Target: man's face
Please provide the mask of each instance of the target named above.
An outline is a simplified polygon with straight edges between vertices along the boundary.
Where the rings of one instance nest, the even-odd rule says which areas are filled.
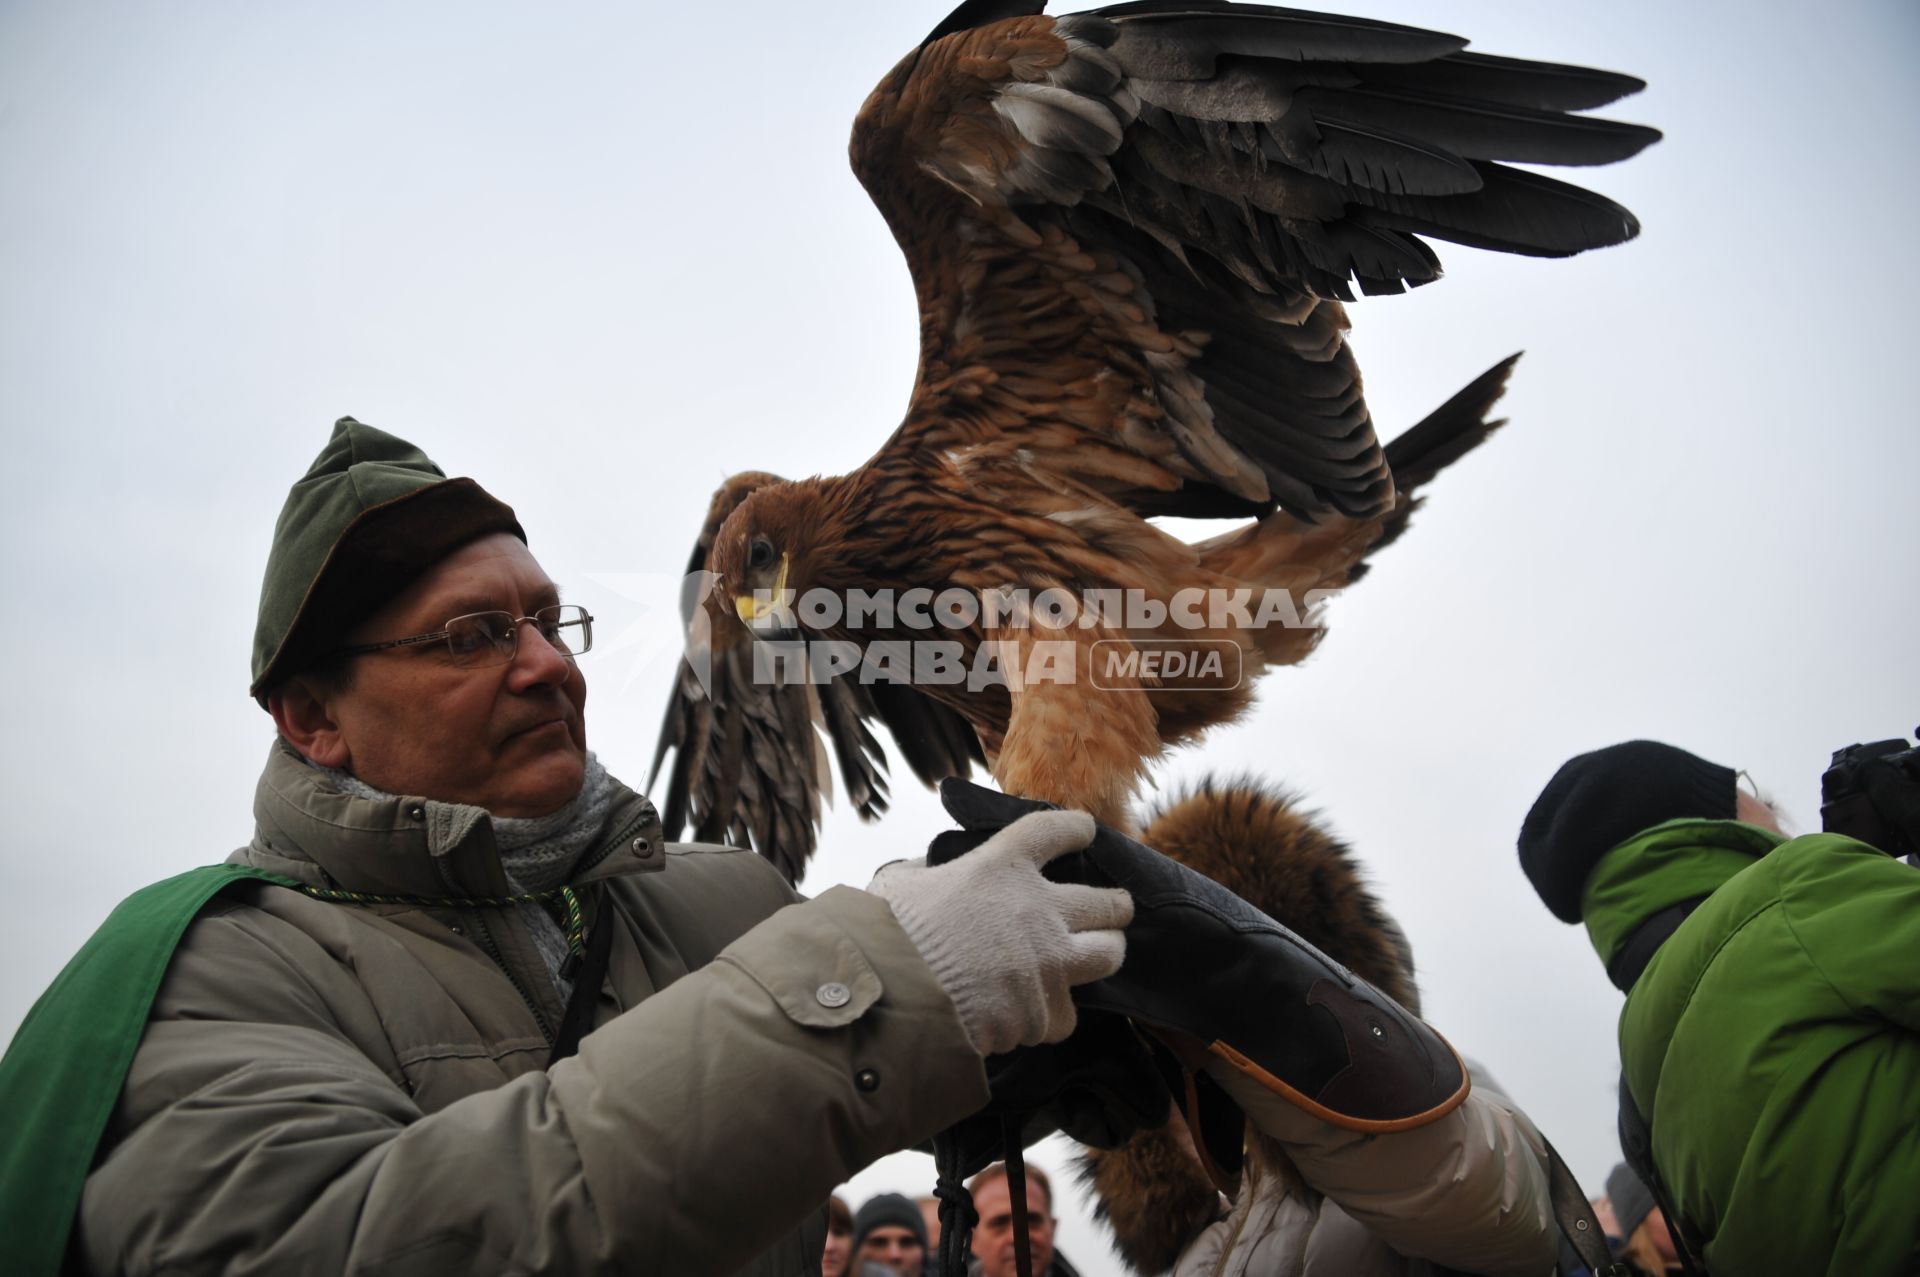
[[[855,1258],[857,1263],[871,1262],[883,1265],[902,1277],[922,1277],[925,1249],[917,1236],[908,1227],[884,1225],[872,1229],[865,1235]]]
[[[475,668],[454,665],[444,642],[358,655],[347,688],[322,695],[347,761],[324,760],[380,790],[481,807],[500,817],[523,817],[550,814],[576,796],[584,780],[586,744],[583,715],[586,687],[577,665],[550,646],[532,624],[522,624],[513,662]],[[345,636],[344,645],[378,642],[438,630],[453,616],[498,609],[520,618],[558,602],[557,590],[521,541],[505,533],[484,537],[454,552],[397,598]]]
[[[1001,1175],[981,1185],[974,1194],[974,1202],[980,1218],[972,1239],[972,1251],[980,1261],[983,1277],[1014,1277],[1016,1270],[1014,1221],[1008,1181]],[[1029,1179],[1025,1185],[1028,1217],[1028,1234],[1033,1273],[1042,1274],[1053,1259],[1053,1222],[1047,1195],[1036,1181]]]

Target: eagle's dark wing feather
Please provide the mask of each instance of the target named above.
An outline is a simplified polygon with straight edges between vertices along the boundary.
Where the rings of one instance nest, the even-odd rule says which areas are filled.
[[[902,244],[922,306],[921,375],[907,419],[875,464],[900,471],[1016,469],[1067,494],[1088,490],[1140,513],[1242,516],[1283,507],[1302,516],[1379,517],[1394,508],[1393,481],[1361,392],[1340,303],[1358,292],[1395,292],[1439,277],[1439,259],[1423,237],[1530,255],[1561,256],[1633,237],[1633,215],[1599,195],[1509,165],[1595,165],[1628,157],[1659,136],[1645,127],[1570,114],[1632,92],[1641,82],[1615,73],[1465,53],[1462,38],[1382,22],[1213,0],[1148,0],[1048,19],[1014,5],[964,6],[874,92],[854,125],[853,165]]]

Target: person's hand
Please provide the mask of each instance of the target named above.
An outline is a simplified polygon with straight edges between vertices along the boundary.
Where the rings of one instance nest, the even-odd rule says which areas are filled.
[[[1125,956],[1123,929],[1133,918],[1133,902],[1125,890],[1050,882],[1040,872],[1049,861],[1087,846],[1097,827],[1087,813],[1048,810],[1025,815],[958,859],[931,868],[922,860],[894,862],[882,868],[867,890],[885,899],[954,1004],[972,1044],[983,1056],[1067,1038],[1077,1022],[1070,989],[1117,973]]]

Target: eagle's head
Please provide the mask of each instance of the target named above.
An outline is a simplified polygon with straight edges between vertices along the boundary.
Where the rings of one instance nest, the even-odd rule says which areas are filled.
[[[784,632],[796,629],[794,609],[809,580],[805,569],[816,543],[817,523],[808,514],[818,502],[806,483],[773,482],[752,491],[725,520],[716,535],[709,565],[721,577],[718,587],[744,623],[760,632]]]

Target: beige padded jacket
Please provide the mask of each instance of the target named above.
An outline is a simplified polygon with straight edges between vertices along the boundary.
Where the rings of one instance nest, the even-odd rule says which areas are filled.
[[[923,1140],[986,1102],[985,1074],[948,1000],[882,900],[846,887],[803,902],[758,855],[714,846],[662,846],[658,820],[646,799],[621,788],[581,891],[591,925],[617,927],[594,1027],[575,1058],[544,1067],[563,1008],[520,913],[524,907],[422,907],[330,904],[272,884],[248,884],[218,899],[191,926],[174,957],[85,1191],[73,1246],[83,1271],[106,1274],[782,1274],[817,1273],[824,1228],[818,1209],[832,1188],[878,1156]],[[335,792],[319,774],[276,746],[257,791],[255,840],[231,858],[310,883],[388,895],[480,898],[508,891],[487,816],[478,810],[411,799],[372,802]]]
[[[1361,1135],[1322,1122],[1228,1069],[1214,1073],[1263,1132],[1279,1140],[1310,1187],[1284,1183],[1278,1175],[1245,1184],[1229,1212],[1192,1242],[1174,1268],[1175,1277],[1410,1277],[1435,1271],[1433,1263],[1476,1274],[1548,1277],[1557,1264],[1557,1226],[1552,1213],[1544,1142],[1530,1120],[1476,1068],[1469,1097],[1447,1117],[1423,1127],[1393,1134]]]

